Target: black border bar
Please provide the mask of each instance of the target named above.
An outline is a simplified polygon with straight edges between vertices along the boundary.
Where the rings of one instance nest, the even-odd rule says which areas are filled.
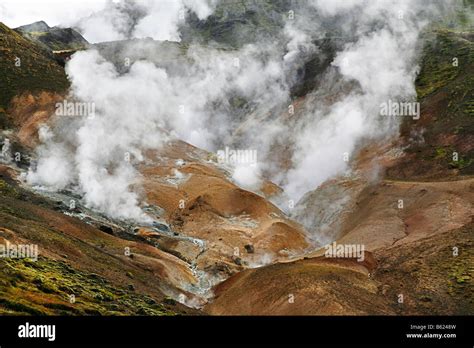
[[[145,317],[32,317],[14,316],[12,317],[0,317],[0,348],[30,345],[34,346],[95,345],[130,345],[134,347],[149,344],[156,346],[171,345],[220,345],[237,344],[242,345],[255,344],[259,345],[280,344],[291,346],[306,344],[341,345],[376,344],[430,346],[441,345],[474,347],[474,316],[370,316],[352,317],[332,316],[284,317],[246,317],[242,316],[228,317],[207,316]],[[56,338],[54,342],[50,342],[45,338],[18,338],[19,326],[27,323],[37,325],[55,325]],[[426,333],[456,334],[456,338],[407,338],[407,334]],[[415,329],[423,326],[427,327],[422,331]]]

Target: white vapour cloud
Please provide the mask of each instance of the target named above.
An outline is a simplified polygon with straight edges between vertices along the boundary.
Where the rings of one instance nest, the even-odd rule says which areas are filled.
[[[195,13],[199,19],[205,19],[213,12],[213,3],[203,0],[160,1],[150,0],[146,0],[141,3],[147,8],[147,15],[139,21],[134,30],[133,37],[142,38],[150,37],[157,40],[181,41],[178,29],[179,24],[184,21],[186,9]]]
[[[277,179],[295,202],[306,192],[314,189],[324,181],[347,170],[347,163],[343,161],[344,153],[352,154],[361,140],[392,134],[398,126],[392,119],[379,117],[379,104],[388,99],[413,97],[418,35],[424,24],[422,11],[429,11],[422,2],[394,1],[325,2],[317,0],[296,12],[296,19],[275,34],[275,40],[250,43],[237,50],[222,50],[191,45],[184,54],[184,63],[173,68],[156,63],[159,50],[132,64],[129,71],[121,74],[95,50],[76,53],[66,67],[72,83],[71,97],[96,104],[96,117],[92,119],[82,118],[72,121],[59,120],[38,150],[39,157],[36,169],[28,176],[30,183],[50,186],[54,188],[73,187],[83,195],[86,205],[105,212],[113,217],[149,221],[139,208],[143,199],[138,192],[140,177],[134,166],[143,159],[142,152],[147,149],[157,149],[170,138],[178,138],[205,149],[215,151],[227,145],[258,150],[259,164],[253,167],[235,166],[233,173],[234,182],[256,191],[264,174]],[[104,22],[111,24],[107,35],[126,37],[148,36],[178,40],[177,25],[183,9],[194,11],[200,19],[208,16],[216,2],[181,0],[170,6],[165,19],[160,2],[143,1],[132,12],[117,6],[117,11],[126,13],[126,17],[114,16]],[[320,52],[313,39],[321,37],[322,25],[314,19],[326,20],[332,20],[349,39],[335,54],[334,60],[319,82],[319,89],[298,102],[303,104],[297,118],[287,119],[291,85],[295,81],[294,72],[308,59]],[[286,172],[273,162],[276,149],[285,149],[293,164]],[[235,96],[247,102],[245,114],[233,111],[232,100]],[[84,21],[84,25],[94,33],[105,23]],[[61,163],[66,163],[68,173],[48,174]],[[146,42],[130,42],[127,47],[131,52],[139,50]],[[128,153],[132,161],[123,160]]]
[[[145,38],[149,37],[158,40],[180,41],[179,28],[179,24],[184,22],[187,11],[194,12],[200,19],[204,19],[212,13],[214,5],[213,0],[120,0],[122,1],[108,2],[105,8],[79,20],[71,25],[77,25],[81,30],[86,38],[91,42],[98,42],[120,40],[135,38]]]
[[[258,164],[254,164],[250,165],[246,164],[237,164],[234,169],[232,176],[233,180],[240,186],[243,188],[251,190],[258,190],[260,187],[262,181],[261,176],[261,172]]]
[[[13,28],[23,25],[38,21],[43,20],[52,26],[71,23],[75,22],[79,18],[86,17],[104,8],[109,0],[88,0],[74,1],[52,0],[2,0],[0,4],[0,21]]]
[[[310,0],[313,6],[319,10],[324,15],[329,15],[333,16],[339,14],[344,14],[356,7],[367,4],[367,1],[363,0],[330,0],[332,1],[324,0]]]
[[[327,111],[317,107],[310,113],[311,117],[303,119],[304,129],[297,137],[296,150],[293,156],[293,167],[287,174],[285,189],[288,195],[297,200],[306,192],[317,187],[329,178],[344,173],[348,168],[348,164],[344,160],[344,154],[352,155],[361,139],[374,138],[393,133],[397,130],[396,123],[389,119],[382,120],[379,115],[379,105],[391,98],[395,100],[415,97],[414,81],[416,76],[416,59],[418,36],[427,21],[419,14],[424,10],[422,2],[404,1],[358,1],[330,2],[318,0],[313,3],[322,13],[329,15],[343,15],[351,9],[349,18],[357,29],[355,42],[346,45],[344,49],[338,53],[333,63],[345,81],[358,83],[358,90],[343,94]]]
[[[178,27],[180,20],[180,14],[182,17],[181,22],[184,18],[184,4],[179,1],[168,3],[156,2],[151,4],[151,11],[136,25],[134,32],[134,36],[140,38],[151,37],[158,40],[180,41],[180,37],[178,31]]]
[[[74,167],[70,160],[68,149],[61,144],[56,143],[53,138],[54,136],[51,130],[46,126],[42,126],[39,130],[39,140],[44,144],[37,147],[38,157],[38,161],[36,171],[29,170],[28,176],[29,182],[34,184],[39,183],[53,190],[59,190],[65,187],[72,180],[74,171],[73,172]]]
[[[271,103],[270,98],[283,94],[285,89],[280,80],[282,73],[277,62],[265,64],[258,57],[262,52],[250,44],[237,53],[190,47],[186,55],[194,62],[178,71],[168,71],[148,61],[136,61],[128,72],[120,75],[112,63],[108,62],[95,49],[76,53],[66,67],[66,71],[72,82],[71,95],[79,101],[95,103],[96,113],[94,118],[80,118],[66,126],[69,130],[63,134],[66,121],[61,122],[54,135],[43,139],[46,143],[39,148],[39,158],[36,169],[28,177],[29,183],[49,186],[58,189],[70,186],[76,187],[83,196],[87,206],[103,211],[112,217],[148,221],[139,208],[141,199],[132,186],[139,184],[139,175],[132,165],[143,159],[142,151],[148,149],[158,149],[170,136],[182,139],[194,145],[211,150],[216,150],[216,144],[232,132],[231,121],[218,110],[214,113],[210,109],[213,103],[227,103],[227,96],[235,93],[259,103]],[[235,168],[234,179],[245,186],[257,186],[258,167],[244,168],[239,166]],[[72,163],[66,168],[76,175],[49,175],[48,172],[62,163],[68,163],[72,157]],[[131,163],[123,159],[130,153]],[[237,56],[239,64],[235,64]]]
[[[131,8],[127,7],[128,2],[122,2],[118,3],[112,2],[108,2],[104,8],[99,11],[94,12],[87,16],[75,21],[66,24],[77,26],[80,30],[82,34],[89,42],[93,43],[128,39],[131,29],[135,23],[132,19],[130,14]]]
[[[91,43],[149,37],[158,40],[180,41],[178,30],[179,23],[184,21],[187,11],[194,12],[200,19],[204,19],[211,14],[215,6],[215,0],[82,0],[78,1],[48,0],[3,0],[0,9],[0,20],[12,27],[19,26],[42,20],[46,22],[51,26],[71,26],[79,28],[85,38]]]

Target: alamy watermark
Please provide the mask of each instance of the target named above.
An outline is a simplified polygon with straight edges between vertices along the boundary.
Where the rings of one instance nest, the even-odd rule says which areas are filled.
[[[6,240],[6,244],[0,244],[0,258],[19,259],[24,259],[28,258],[34,261],[38,261],[38,245],[34,244],[12,244]]]
[[[380,104],[380,116],[397,117],[412,117],[414,121],[420,119],[420,102],[395,102],[389,99],[388,101]]]
[[[325,257],[330,258],[356,258],[358,262],[363,262],[365,258],[365,245],[361,244],[338,244],[334,241],[332,244],[328,244],[324,247],[326,250]]]
[[[55,113],[57,116],[70,117],[86,117],[89,119],[93,119],[95,116],[95,102],[71,102],[64,100],[63,102],[55,104],[56,109]]]
[[[223,150],[217,150],[217,157],[218,163],[224,164],[239,165],[257,165],[257,150],[247,149],[231,149],[227,147]]]
[[[55,341],[56,335],[56,325],[41,325],[31,324],[27,321],[25,324],[18,327],[18,338],[46,338],[49,342]]]

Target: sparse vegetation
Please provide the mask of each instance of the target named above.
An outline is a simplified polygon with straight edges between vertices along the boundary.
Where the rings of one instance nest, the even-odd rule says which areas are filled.
[[[0,86],[0,124],[5,125],[5,115],[3,111],[7,109],[12,98],[17,95],[27,92],[51,91],[60,93],[66,91],[69,85],[64,69],[55,61],[53,56],[47,50],[24,38],[20,34],[0,23],[0,69],[2,82]]]
[[[9,171],[14,169],[1,166],[0,193],[0,240],[25,240],[43,247],[38,260],[0,258],[0,315],[175,315],[179,313],[198,313],[183,308],[174,295],[202,288],[199,272],[216,273],[223,282],[215,288],[215,301],[202,308],[208,313],[295,314],[473,314],[472,277],[472,224],[463,193],[468,184],[454,188],[454,183],[429,183],[419,188],[415,182],[405,191],[386,180],[372,184],[355,202],[350,221],[336,211],[331,218],[344,222],[344,238],[378,243],[371,247],[365,264],[327,259],[310,254],[304,229],[285,216],[267,197],[238,188],[216,165],[211,171],[205,162],[218,162],[215,154],[195,155],[178,156],[182,142],[172,148],[173,157],[186,159],[178,174],[186,174],[186,181],[161,183],[165,170],[174,170],[176,165],[158,151],[152,155],[160,159],[159,170],[146,160],[143,171],[143,195],[158,218],[167,222],[144,227],[111,218],[82,205],[67,211],[64,197],[79,197],[65,189],[45,198],[17,184]],[[474,31],[466,26],[470,19],[458,12],[460,25],[433,26],[424,34],[428,40],[423,49],[416,89],[422,112],[420,120],[404,119],[401,164],[388,172],[388,177],[431,180],[474,175],[474,122]],[[64,70],[50,50],[74,50],[83,47],[73,42],[69,47],[51,33],[33,30],[21,33],[0,24],[0,128],[12,128],[7,114],[12,98],[21,94],[48,91],[63,93],[70,86]],[[219,5],[207,21],[202,21],[190,12],[191,33],[199,36],[202,43],[218,42],[222,50],[234,50],[249,38],[271,36],[275,28],[283,24],[281,16],[287,9],[283,2],[256,2],[243,0],[226,5],[234,14],[230,20],[226,9]],[[317,45],[320,51],[295,69],[299,80],[287,95],[303,100],[316,89],[323,73],[334,59],[337,45],[333,38],[321,38]],[[184,53],[188,48],[190,32],[184,31],[182,43],[157,43],[150,39],[97,44],[125,74],[128,70],[121,57],[130,42],[148,49],[148,54],[159,60],[156,52],[174,50]],[[250,101],[236,93],[224,107],[245,112],[253,108]],[[268,255],[279,255],[268,265],[245,270],[250,263],[245,259],[261,255],[269,249]],[[406,204],[404,210],[390,208],[401,195]],[[240,244],[239,256],[221,252]],[[402,309],[395,299],[403,291],[407,301]],[[288,289],[298,295],[298,303],[288,302]],[[449,254],[453,245],[458,245],[462,253],[456,257]],[[389,194],[397,198],[385,201],[371,200]],[[178,210],[176,202],[182,197],[186,204]],[[235,218],[249,215],[244,224]],[[343,191],[349,198],[351,189],[348,185]],[[439,184],[449,186],[434,192]],[[299,247],[290,253],[290,243]],[[26,98],[27,113],[31,102]],[[471,7],[474,0],[465,0]]]
[[[474,175],[474,147],[471,138],[474,133],[473,113],[474,93],[474,32],[472,28],[461,30],[438,27],[424,34],[427,40],[420,64],[421,69],[416,82],[416,87],[418,99],[421,104],[421,117],[420,121],[404,120],[401,131],[409,146],[405,151],[408,155],[397,164],[397,166],[388,170],[388,175],[393,178],[399,177],[404,178],[408,177],[412,179],[422,177],[426,179],[447,178],[459,175]],[[423,142],[415,142],[411,140],[414,131],[422,133]],[[452,159],[455,151],[458,155],[458,161]]]
[[[174,314],[148,296],[124,289],[120,289],[112,285],[103,278],[74,269],[64,262],[41,257],[36,263],[27,259],[17,260],[0,260],[0,314],[47,315],[170,315]]]

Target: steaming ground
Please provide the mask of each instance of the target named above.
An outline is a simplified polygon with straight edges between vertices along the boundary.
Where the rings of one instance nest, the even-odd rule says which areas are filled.
[[[55,190],[72,187],[83,196],[87,206],[102,211],[115,218],[129,219],[145,222],[149,220],[140,208],[140,198],[136,188],[141,184],[135,166],[143,160],[143,150],[158,150],[168,139],[180,139],[213,153],[227,146],[238,149],[257,150],[259,162],[256,166],[237,165],[232,176],[241,187],[257,190],[263,174],[283,187],[288,200],[296,202],[307,192],[316,188],[325,181],[348,170],[348,161],[363,140],[390,137],[397,132],[397,119],[379,116],[380,104],[388,100],[415,100],[414,81],[417,69],[417,52],[419,32],[437,12],[438,8],[423,2],[393,1],[368,2],[364,1],[336,2],[313,1],[296,8],[294,18],[290,16],[274,31],[273,40],[256,40],[233,50],[205,47],[195,44],[181,47],[178,58],[186,63],[177,66],[160,64],[146,49],[147,40],[124,42],[125,47],[130,46],[146,54],[135,60],[128,57],[114,64],[106,59],[95,48],[75,54],[66,69],[72,84],[70,99],[95,104],[95,117],[58,120],[42,132],[42,144],[38,149],[38,162],[27,177],[31,185],[45,185]],[[319,53],[315,39],[334,34],[323,26],[328,21],[335,24],[337,35],[348,38],[338,45],[330,64],[319,76],[319,87],[295,106],[291,90],[295,83],[295,68]],[[155,32],[161,28],[147,28],[147,22],[164,14],[160,1],[155,5],[125,2],[119,6],[111,5],[128,19],[122,21],[112,20],[115,30],[127,35],[110,37],[114,39],[143,37],[146,28],[151,37],[176,41],[180,39],[178,26],[170,18],[166,18],[166,34]],[[80,23],[95,32],[107,32],[111,20],[98,12]],[[208,17],[213,9],[208,3],[199,2],[189,8],[201,19]],[[183,12],[184,1],[165,13],[171,17]],[[286,145],[286,153],[282,157],[274,150]]]
[[[451,183],[391,182],[378,176],[392,166],[395,173],[406,170],[396,165],[406,146],[396,140],[400,119],[380,115],[381,103],[416,100],[414,81],[419,69],[420,32],[448,5],[429,2],[307,1],[296,6],[290,2],[267,6],[265,2],[246,2],[250,13],[259,13],[248,24],[234,12],[240,9],[225,2],[175,2],[163,13],[164,2],[124,2],[110,3],[75,21],[84,33],[104,35],[91,41],[119,40],[97,44],[74,54],[65,69],[72,85],[64,103],[79,102],[89,106],[84,114],[50,116],[55,100],[62,101],[61,95],[19,96],[13,100],[13,117],[21,128],[18,133],[20,143],[36,150],[27,173],[11,164],[16,144],[4,143],[2,152],[9,184],[0,181],[2,192],[11,195],[4,204],[20,204],[38,211],[39,216],[67,225],[56,233],[73,235],[77,240],[90,242],[97,253],[101,250],[147,272],[144,283],[160,279],[161,292],[191,307],[203,307],[210,297],[217,300],[205,309],[208,313],[309,313],[337,313],[341,314],[392,313],[400,310],[384,297],[387,292],[396,297],[399,279],[388,280],[389,291],[370,279],[373,270],[396,269],[403,260],[387,261],[393,248],[412,258],[421,255],[411,244],[437,237],[446,249],[458,241],[468,243],[469,226],[472,216],[472,195],[461,196],[472,187],[472,179]],[[367,246],[366,264],[320,259],[322,245],[335,241]],[[32,197],[15,191],[25,173],[27,183],[48,199],[35,197],[41,209],[21,202]],[[316,294],[318,299],[287,306],[287,291],[297,283],[303,287],[297,298],[310,298]],[[22,225],[11,210],[2,210],[12,226]],[[279,271],[292,275],[283,278],[275,292],[274,277]],[[406,212],[394,205],[402,195],[406,201]],[[133,257],[122,253],[124,244],[133,246]],[[436,264],[443,257],[436,251],[430,255]],[[457,312],[464,302],[458,299],[451,303]],[[242,293],[247,290],[253,302],[243,301]],[[67,221],[75,221],[80,227],[70,230]],[[449,303],[444,294],[436,294],[435,299]],[[23,232],[7,231],[5,235],[14,236]],[[454,230],[456,238],[442,235]],[[440,288],[429,280],[427,288]],[[468,264],[466,252],[461,262]],[[38,143],[35,135],[39,123]],[[418,308],[413,313],[426,313]]]

